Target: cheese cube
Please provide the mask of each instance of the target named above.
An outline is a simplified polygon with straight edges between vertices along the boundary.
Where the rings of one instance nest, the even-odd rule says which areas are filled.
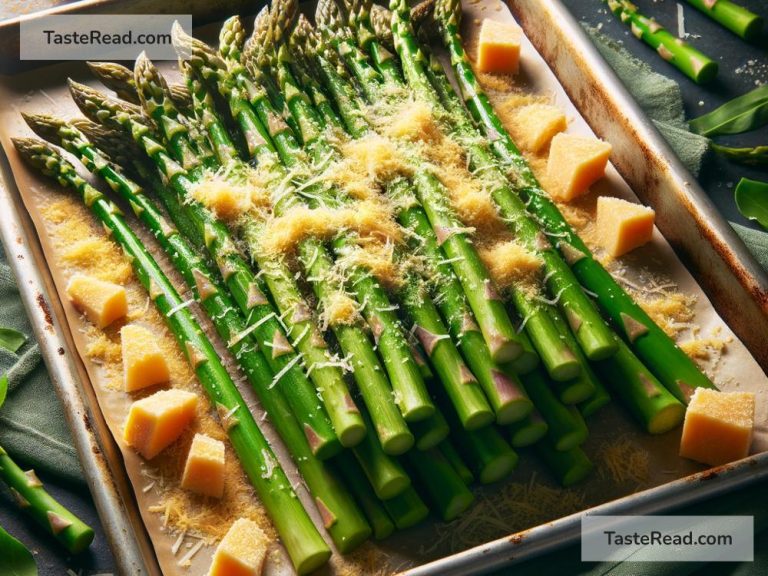
[[[257,524],[247,519],[241,518],[234,522],[218,546],[214,554],[208,576],[257,576],[261,574],[269,543],[267,537]]]
[[[134,402],[131,406],[123,435],[124,440],[147,459],[152,459],[164,449],[180,437],[187,425],[193,420],[198,399],[194,393],[173,389],[158,392],[150,396]]]
[[[555,189],[548,191],[555,200],[567,202],[587,193],[590,186],[604,176],[607,164],[611,151],[611,145],[596,138],[571,134],[562,133],[554,136],[551,144],[547,167],[547,174],[549,178],[555,185]]]
[[[182,488],[203,495],[219,498],[223,495],[225,480],[225,446],[223,442],[202,434],[196,434],[191,445],[187,458],[181,484]]]
[[[536,153],[546,148],[556,134],[564,131],[567,127],[567,119],[562,110],[555,106],[541,103],[534,103],[516,109],[513,116],[515,139],[517,145],[524,150]]]
[[[99,328],[104,328],[116,320],[125,316],[128,310],[126,293],[124,287],[89,276],[77,274],[71,278],[66,288],[66,293],[77,309],[84,313],[89,320]]]
[[[124,379],[124,388],[125,392],[131,392],[157,384],[167,382],[170,378],[169,368],[166,359],[157,343],[157,338],[147,329],[138,325],[126,325],[121,330],[121,338]]]
[[[755,398],[753,393],[743,392],[721,392],[711,389],[697,388],[692,396],[685,416],[680,447],[680,456],[715,466],[738,460],[747,456],[751,445],[754,423]]]
[[[512,74],[518,71],[520,56],[522,31],[516,24],[496,21],[491,19],[484,19],[480,30],[476,65],[480,72],[503,74]]]
[[[653,209],[617,198],[600,196],[597,202],[597,213],[596,222],[598,243],[612,256],[618,257],[650,241],[652,237],[655,217],[655,213]]]

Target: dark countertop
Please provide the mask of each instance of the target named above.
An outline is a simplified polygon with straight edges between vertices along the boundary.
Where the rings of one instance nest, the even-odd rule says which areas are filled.
[[[699,86],[661,58],[649,47],[631,35],[629,28],[609,11],[606,3],[601,0],[561,0],[579,20],[599,29],[605,34],[621,41],[630,52],[647,63],[656,71],[674,79],[680,85],[688,119],[708,112],[735,97],[755,88],[758,83],[768,83],[768,34],[764,34],[761,42],[753,45],[745,42],[682,0],[632,0],[647,17],[654,16],[658,22],[676,35],[678,28],[677,5],[682,4],[684,11],[685,31],[692,35],[688,40],[692,45],[719,63],[718,77],[707,86]],[[705,159],[699,181],[728,220],[753,227],[758,227],[738,214],[733,198],[733,189],[741,177],[768,181],[768,172],[735,164],[711,153]],[[751,146],[768,143],[768,127],[751,133],[718,138],[718,142],[733,146]],[[768,5],[762,0],[737,0],[738,3],[768,19]]]
[[[704,87],[697,86],[655,54],[652,50],[630,35],[629,30],[614,17],[601,0],[562,0],[580,21],[596,26],[613,38],[622,40],[630,51],[658,71],[677,80],[681,86],[688,116],[693,117],[709,111],[726,101],[755,87],[756,82],[768,82],[767,35],[759,46],[745,43],[688,5],[684,5],[686,31],[702,37],[689,39],[698,48],[720,63],[720,74],[711,85]],[[5,491],[0,490],[0,525],[33,550],[42,576],[65,575],[69,569],[76,575],[115,574],[115,567],[94,507],[86,489],[63,485],[41,475],[51,493],[96,529],[96,538],[89,552],[72,559],[52,538],[47,537],[16,508]],[[705,162],[700,181],[711,197],[729,220],[750,225],[738,214],[733,201],[733,188],[741,176],[768,180],[766,172],[735,165],[711,154]],[[677,29],[677,3],[673,0],[634,0],[647,15],[655,15],[658,21],[673,31]],[[768,144],[768,129],[763,129],[752,134],[730,137],[721,141],[731,144],[747,145]],[[762,0],[740,0],[741,4],[768,17],[768,8]]]

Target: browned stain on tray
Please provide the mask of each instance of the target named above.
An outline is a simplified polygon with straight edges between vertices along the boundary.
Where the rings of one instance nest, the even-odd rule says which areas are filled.
[[[45,328],[48,332],[52,334],[54,333],[53,324],[53,320],[51,310],[42,293],[38,292],[36,296],[36,301],[39,307],[43,313],[45,322],[46,323]]]

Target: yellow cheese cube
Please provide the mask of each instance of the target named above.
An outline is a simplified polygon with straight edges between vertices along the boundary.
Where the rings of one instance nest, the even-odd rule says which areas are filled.
[[[123,435],[124,440],[146,458],[150,460],[181,436],[186,426],[194,419],[198,397],[193,393],[185,391],[172,389],[158,392],[150,396],[134,402],[131,406]]]
[[[196,434],[191,445],[187,458],[181,484],[182,488],[203,495],[219,498],[223,495],[225,480],[225,446],[223,442],[202,434]]]
[[[520,56],[522,33],[520,27],[513,23],[501,22],[490,19],[484,19],[480,30],[476,65],[480,72],[504,74],[512,74],[518,71]]]
[[[567,129],[567,119],[562,110],[555,106],[541,103],[534,103],[516,109],[513,116],[514,131],[516,144],[522,149],[536,153],[547,147],[555,135]]]
[[[89,320],[99,328],[104,328],[116,320],[125,316],[128,310],[125,289],[121,286],[89,276],[77,274],[71,278],[66,288],[66,293],[77,309],[84,313]]]
[[[122,355],[124,375],[124,391],[131,392],[168,381],[170,377],[167,361],[157,343],[157,337],[144,327],[137,325],[126,325],[121,330]]]
[[[652,237],[655,217],[655,213],[653,209],[642,205],[629,202],[618,198],[600,196],[597,202],[597,213],[596,222],[598,243],[612,256],[618,257],[650,241]]]
[[[556,200],[567,202],[586,193],[591,185],[604,175],[611,149],[611,145],[596,138],[571,134],[561,133],[554,136],[551,144],[547,167],[547,175],[556,187],[548,192]]]
[[[751,445],[754,423],[755,397],[753,393],[743,392],[721,392],[711,389],[697,388],[692,396],[686,412],[680,447],[680,456],[715,466],[738,460],[747,456]]]
[[[215,551],[208,576],[256,576],[261,574],[266,555],[269,542],[266,536],[256,523],[247,519],[241,518],[233,523]]]

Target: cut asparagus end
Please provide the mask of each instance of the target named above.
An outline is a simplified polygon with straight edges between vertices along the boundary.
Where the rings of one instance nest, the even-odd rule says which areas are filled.
[[[584,418],[588,418],[604,406],[610,402],[611,398],[605,387],[597,379],[594,393],[588,398],[579,404],[578,408]]]
[[[406,407],[401,410],[403,417],[408,423],[413,423],[425,420],[433,416],[436,407],[432,404],[422,403],[413,404],[409,407]]]
[[[582,328],[577,335],[578,339],[585,356],[591,361],[597,361],[609,358],[617,352],[618,347],[611,333],[608,331],[606,337],[601,337],[603,330],[591,337],[586,336],[587,334],[591,336],[596,331],[587,331]]]
[[[533,360],[527,356],[534,355],[538,362],[538,357],[531,347],[529,350],[518,342],[504,339],[501,336],[488,342],[490,352],[493,360],[498,363],[517,362],[522,362],[524,366]]]
[[[380,438],[382,450],[389,455],[395,456],[403,454],[412,448],[415,442],[414,434],[407,430],[404,431],[398,430],[391,435],[384,438]]]
[[[496,420],[495,414],[490,410],[484,410],[480,411],[477,411],[467,418],[463,423],[466,430],[477,430],[487,426]]]
[[[403,493],[408,488],[412,485],[410,479],[406,474],[397,474],[393,475],[389,475],[378,480],[375,492],[381,500],[387,500],[395,497]]]
[[[581,366],[575,355],[566,348],[567,353],[561,354],[557,354],[555,359],[552,355],[547,355],[541,354],[541,358],[546,370],[552,379],[557,382],[565,382],[577,378],[581,371]]]
[[[564,451],[572,449],[579,446],[585,442],[588,436],[588,429],[580,413],[575,407],[568,407],[571,417],[571,424],[563,429],[560,434],[552,434],[553,429],[550,425],[548,436],[553,442],[556,449],[560,451]]]
[[[536,443],[544,437],[548,431],[548,427],[545,421],[537,413],[533,413],[523,420],[515,423],[509,427],[510,435],[510,443],[515,448],[520,448],[530,446]]]
[[[441,412],[436,411],[430,418],[410,424],[410,428],[416,439],[415,447],[419,450],[427,450],[437,445],[447,437],[450,431],[449,427]]]
[[[366,428],[363,422],[356,419],[345,426],[344,430],[336,431],[341,446],[345,448],[350,448],[358,445],[366,434]]]
[[[408,462],[417,474],[419,485],[432,503],[434,509],[444,521],[452,520],[469,507],[475,498],[442,453],[436,449],[426,451],[407,454]]]
[[[510,475],[517,465],[518,459],[518,455],[511,449],[499,454],[487,461],[481,470],[479,470],[478,479],[483,484],[488,484],[496,482]]]
[[[443,455],[467,486],[471,485],[474,481],[474,476],[451,443],[447,441],[441,444],[439,448]]]
[[[524,419],[530,414],[533,409],[533,404],[528,398],[520,397],[506,402],[497,408],[496,417],[496,423],[499,425],[509,425]]]
[[[445,503],[444,507],[439,511],[444,522],[448,522],[454,519],[466,510],[467,510],[474,500],[474,496],[471,492],[467,491],[465,492],[459,492],[453,495],[449,501]]]
[[[665,406],[657,411],[649,420],[646,429],[649,434],[662,434],[679,426],[683,420],[685,415],[685,407],[680,403],[676,401],[669,403]]]
[[[540,359],[537,353],[531,348],[524,347],[522,352],[518,357],[513,360],[509,361],[509,366],[513,372],[519,375],[527,374],[534,370],[539,365]],[[522,332],[521,336],[525,334]]]
[[[557,450],[546,438],[543,441],[538,443],[535,448],[536,452],[563,487],[569,487],[579,482],[588,476],[594,466],[582,449],[578,448],[574,448],[564,451]]]
[[[585,401],[594,395],[595,391],[595,387],[591,380],[583,378],[579,378],[566,382],[553,382],[553,388],[560,401],[567,405],[577,404]]]
[[[427,518],[429,512],[428,508],[414,488],[410,487],[401,494],[391,499],[383,501],[383,505],[389,515],[393,521],[398,530],[404,530],[418,524]]]

